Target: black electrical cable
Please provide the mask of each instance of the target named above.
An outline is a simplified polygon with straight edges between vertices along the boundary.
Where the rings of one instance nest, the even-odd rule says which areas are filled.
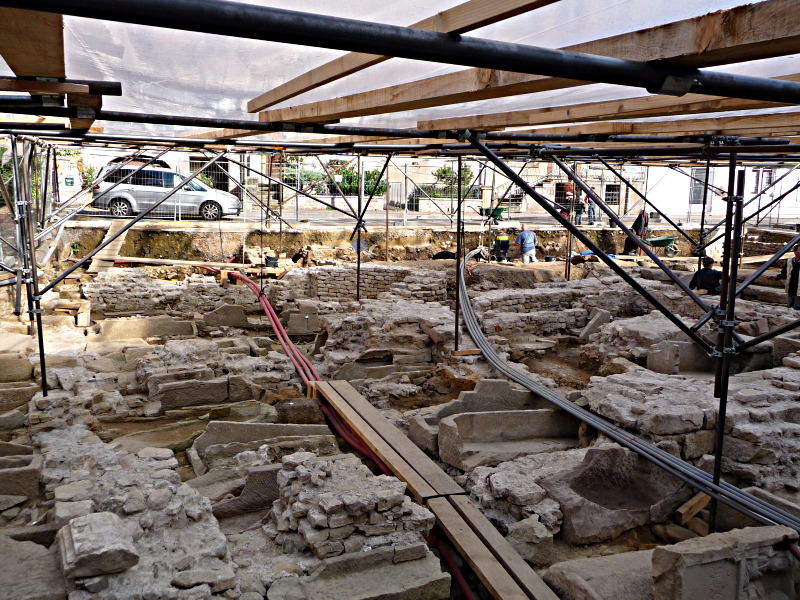
[[[506,376],[600,431],[616,442],[649,460],[693,488],[698,489],[762,524],[781,524],[800,532],[800,519],[727,483],[713,484],[711,475],[677,458],[655,446],[629,433],[571,402],[513,368],[498,356],[484,336],[470,303],[464,276],[467,261],[483,250],[479,247],[468,254],[459,267],[462,272],[460,296],[464,321],[473,340],[493,366]]]

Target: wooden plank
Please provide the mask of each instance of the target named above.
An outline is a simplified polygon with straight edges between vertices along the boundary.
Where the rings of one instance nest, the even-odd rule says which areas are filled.
[[[679,516],[679,522],[682,526],[686,523],[709,504],[711,500],[710,496],[702,492],[697,494],[677,509],[676,511]]]
[[[483,354],[481,350],[477,348],[472,349],[456,350],[451,352],[451,355],[456,356],[463,356],[478,355]]]
[[[530,600],[530,598],[499,563],[492,553],[446,498],[432,498],[427,503],[427,507],[436,517],[438,525],[472,569],[493,597],[499,600]]]
[[[89,85],[56,82],[25,80],[0,77],[0,91],[11,92],[25,92],[35,94],[56,94],[61,95],[69,93],[89,93]]]
[[[419,121],[417,127],[423,129],[460,129],[467,128],[483,130],[501,129],[505,127],[587,122],[613,119],[678,115],[772,108],[786,105],[780,103],[706,96],[699,94],[688,94],[679,97],[652,95],[616,100],[548,107],[539,109],[445,118]],[[779,80],[792,81],[800,81],[800,74],[792,74],[774,78]]]
[[[615,134],[619,135],[634,134],[679,134],[687,132],[694,132],[710,134],[732,134],[743,129],[800,128],[800,112],[783,113],[699,119],[683,119],[641,122],[629,121],[612,121],[572,126],[540,128],[536,129],[535,133],[570,134]]]
[[[662,60],[698,68],[794,53],[800,43],[800,5],[793,0],[772,0],[765,2],[733,8],[665,25],[566,47],[565,50],[643,61]],[[339,98],[260,113],[260,121],[310,121],[315,122],[409,110],[585,85],[589,82],[485,69],[467,69],[453,73]]]
[[[65,70],[63,35],[63,16],[58,14],[7,8],[0,8],[0,23],[2,23],[2,33],[0,37],[0,54],[14,73],[18,76],[65,78]]]
[[[481,512],[466,496],[449,496],[448,500],[507,571],[531,598],[538,600],[558,600],[558,597]]]
[[[553,3],[559,0],[471,0],[448,10],[444,11],[409,26],[418,29],[441,32],[461,33],[476,29]],[[273,105],[384,61],[392,57],[358,53],[348,53],[303,74],[249,101],[247,107],[249,112],[257,112]]]
[[[124,242],[126,235],[122,235],[110,243],[93,257],[87,273],[94,274],[111,269],[117,256]],[[110,239],[120,231],[124,227],[126,223],[122,221],[113,221],[110,226],[104,238],[103,243]]]
[[[119,262],[124,262],[159,265],[182,266],[206,266],[220,269],[233,270],[245,269],[249,272],[262,272],[273,275],[282,275],[286,270],[285,268],[271,267],[259,267],[251,264],[203,261],[195,261],[175,259],[158,259],[146,257],[140,257],[120,256],[115,259]]]
[[[365,399],[346,381],[330,381],[331,385],[352,408],[399,454],[405,458],[413,467],[434,489],[438,495],[465,494],[464,490],[417,446],[383,416],[380,411]]]
[[[315,398],[324,397],[332,408],[354,429],[359,436],[393,472],[400,479],[406,482],[409,488],[419,502],[424,503],[426,499],[439,495],[412,466],[399,454],[372,428],[370,424],[351,407],[328,382],[309,382],[309,397]]]

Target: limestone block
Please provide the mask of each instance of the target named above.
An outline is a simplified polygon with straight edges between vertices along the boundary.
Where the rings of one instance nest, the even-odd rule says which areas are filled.
[[[181,336],[194,337],[197,333],[195,325],[192,321],[181,320],[168,317],[148,317],[144,318],[130,318],[108,319],[102,321],[89,330],[96,337],[101,340],[116,340],[134,338]]]
[[[226,469],[212,468],[207,472],[187,482],[188,485],[213,502],[218,502],[227,495],[237,493],[242,490],[246,480],[235,470]]]
[[[440,420],[448,416],[468,412],[538,409],[551,407],[550,403],[527,390],[516,389],[506,380],[481,379],[477,384],[474,390],[462,392],[456,400],[428,409],[424,409],[409,421],[409,438],[422,449],[434,455],[438,453],[438,425]]]
[[[155,386],[156,391],[151,387],[150,401],[160,403],[162,411],[191,406],[198,406],[223,403],[228,400],[228,383],[227,376],[206,380],[199,380],[191,379],[183,381],[166,382]]]
[[[31,379],[33,372],[33,368],[32,364],[25,355],[16,351],[11,351],[7,352],[0,352],[0,383],[23,381]]]
[[[24,600],[64,600],[67,596],[66,583],[56,553],[47,549],[42,545],[28,541],[15,541],[4,535],[0,535],[0,556],[4,557],[0,563],[0,594],[4,598]],[[20,576],[20,574],[29,574],[33,576]]]
[[[139,560],[131,535],[120,517],[113,513],[101,512],[74,519],[62,528],[57,535],[65,575],[70,578],[81,577],[88,577],[123,571],[137,564]]]
[[[18,457],[9,457],[16,459],[14,466],[10,466],[5,468],[0,468],[0,495],[23,495],[29,498],[36,498],[39,494],[39,482],[44,461],[42,455],[27,455]]]
[[[671,546],[658,547],[653,551],[652,566],[652,575],[654,586],[654,600],[692,600],[699,597],[708,600],[722,600],[732,598],[790,598],[794,596],[794,584],[795,559],[785,550],[778,550],[773,547],[783,542],[797,540],[797,531],[781,526],[747,528],[690,539]]]
[[[92,513],[93,507],[93,501],[88,499],[79,501],[72,502],[56,501],[54,509],[54,520],[56,524],[62,526],[72,519],[85,516]]]
[[[221,592],[234,587],[236,582],[234,570],[229,565],[222,565],[217,569],[194,569],[181,572],[176,575],[171,581],[172,585],[179,588],[192,588],[204,584],[208,584],[214,593]]]
[[[552,560],[553,536],[539,520],[538,516],[535,515],[509,525],[506,538],[524,559],[538,566],[549,565]]]
[[[547,570],[543,576],[546,583],[565,600],[653,600],[653,586],[651,576],[652,549],[647,551],[628,552],[607,556],[577,559],[558,563]]]
[[[269,589],[267,595],[268,600],[291,600],[297,598],[325,598],[331,600],[445,600],[450,594],[450,575],[442,572],[438,561],[430,551],[422,559],[393,562],[394,550],[388,547],[374,549],[367,552],[350,553],[326,559],[308,576],[277,579]]]
[[[611,321],[611,313],[606,310],[596,308],[592,310],[590,320],[579,335],[579,340],[587,340],[591,334],[598,332],[602,326]]]
[[[670,375],[678,373],[680,364],[679,347],[674,342],[666,341],[654,345],[650,347],[647,357],[647,368],[652,371]]]
[[[212,507],[213,514],[218,518],[222,518],[264,509],[272,504],[278,497],[277,474],[282,465],[264,465],[249,469],[246,481],[240,495],[237,497],[219,502]]]
[[[19,410],[16,409],[0,414],[0,430],[11,430],[20,428],[25,425],[25,414]]]
[[[300,424],[325,424],[325,418],[321,410],[319,401],[311,398],[300,397],[277,401],[275,405],[278,423],[287,424],[293,423]]]
[[[204,432],[195,440],[192,446],[197,452],[200,457],[204,456],[206,450],[209,446],[231,442],[248,442],[262,440],[267,441],[277,437],[328,435],[332,433],[326,425],[285,424],[263,423],[246,423],[227,421],[211,421]]]
[[[559,502],[563,513],[562,536],[570,544],[583,544],[613,539],[625,531],[646,524],[665,520],[677,507],[691,495],[691,490],[674,478],[645,459],[625,449],[615,447],[603,448],[589,448],[582,463],[572,470],[560,472],[541,479],[539,483],[555,501]],[[630,494],[633,489],[637,490],[637,494]]]
[[[229,327],[246,328],[251,326],[246,316],[244,307],[239,305],[225,305],[205,314],[204,319],[206,327],[220,327],[225,326]]]
[[[33,454],[33,449],[32,447],[14,443],[0,441],[0,457],[9,456],[18,456]]]
[[[36,393],[40,390],[40,386],[35,383],[7,382],[5,383],[0,383],[0,414],[21,407],[31,400]]]
[[[507,411],[472,413],[464,413],[443,418],[439,424],[439,455],[442,460],[466,472],[480,465],[495,465],[524,455],[570,449],[578,446],[578,429],[581,423],[570,414],[556,409],[540,409],[527,411]]]

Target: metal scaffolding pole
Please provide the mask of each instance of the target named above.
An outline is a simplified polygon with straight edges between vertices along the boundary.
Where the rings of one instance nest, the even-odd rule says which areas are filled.
[[[663,272],[700,307],[705,311],[709,311],[710,307],[679,277],[658,257],[654,253],[634,232],[630,230],[605,202],[596,194],[561,161],[553,155],[552,159],[562,171],[588,195],[592,197],[596,205],[607,215],[611,222],[615,223]]]
[[[716,427],[715,457],[712,480],[716,486],[720,483],[725,431],[726,414],[731,365],[731,360],[735,350],[733,346],[733,330],[736,325],[735,316],[736,287],[738,271],[738,257],[740,250],[742,219],[742,196],[744,184],[744,171],[736,172],[736,155],[730,157],[729,190],[727,203],[725,231],[726,231],[723,259],[723,274],[719,310],[717,314],[718,329],[717,344],[712,353],[716,361],[714,396],[719,398],[719,404]],[[713,498],[710,507],[709,532],[716,532],[717,502]]]
[[[582,243],[591,250],[618,275],[691,339],[707,352],[711,350],[710,345],[686,325],[634,278],[597,246],[597,244],[558,212],[548,199],[542,196],[523,180],[498,157],[478,139],[474,133],[470,133],[468,140],[477,150],[496,165],[507,177],[513,181],[529,195],[557,221],[571,232]]]
[[[459,331],[460,309],[460,282],[461,272],[459,266],[462,255],[461,233],[462,225],[462,212],[461,208],[462,202],[462,156],[457,157],[457,195],[458,197],[456,207],[456,259],[455,263],[456,275],[456,290],[455,292],[456,300],[454,322],[454,350],[459,351]]]
[[[613,58],[410,28],[219,0],[129,0],[114,3],[103,0],[1,0],[0,6],[152,26],[292,44],[405,58],[449,64],[494,69],[501,68],[508,71],[645,88],[652,93],[684,94],[691,93],[800,104],[800,85],[793,82],[752,77],[654,62],[647,62]]]
[[[674,228],[690,242],[696,246],[697,242],[680,227],[675,223],[664,213],[650,201],[636,188],[625,178],[618,172],[606,161],[599,155],[595,157],[622,182],[632,191],[642,199],[645,204],[651,207]]]
[[[389,155],[382,168],[365,204],[362,209],[359,203],[359,211],[356,225],[354,230],[350,237],[351,242],[357,231],[365,230],[364,222],[364,217],[374,196],[378,189],[382,178],[391,160],[392,155]],[[363,188],[363,183],[359,189]],[[365,175],[362,171],[361,176]]]
[[[181,187],[176,187],[161,198],[151,206],[137,215],[128,223],[119,230],[116,234],[112,236],[77,262],[70,268],[63,272],[46,286],[41,292],[43,294],[52,289],[65,278],[89,260],[108,245],[121,236],[126,234],[128,230],[158,207],[173,195],[182,189]],[[209,166],[217,161],[225,155],[225,151],[221,151],[210,160],[183,180],[184,184],[194,179]]]
[[[21,294],[21,283],[24,278],[30,326],[32,336],[34,328],[38,342],[43,396],[48,396],[47,376],[42,326],[40,297],[36,269],[35,243],[31,236],[33,228],[30,222],[32,217],[31,204],[31,182],[25,180],[29,174],[26,168],[24,174],[20,168],[16,136],[11,136],[11,144],[14,178],[16,190],[15,206],[15,220],[17,224],[17,241],[22,267],[17,280],[17,291]],[[19,300],[16,308],[19,309]]]

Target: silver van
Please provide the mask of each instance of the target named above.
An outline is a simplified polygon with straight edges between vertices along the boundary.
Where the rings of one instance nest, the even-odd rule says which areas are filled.
[[[109,173],[107,177],[93,186],[94,194],[92,206],[98,209],[108,211],[112,216],[121,217],[131,216],[148,209],[176,187],[181,188],[157,208],[151,215],[187,217],[198,216],[206,220],[217,220],[227,215],[239,215],[242,209],[240,200],[232,194],[211,188],[196,179],[184,183],[186,176],[161,166],[149,166],[134,174],[124,182],[109,190],[112,186],[134,171],[135,167],[126,166],[114,171],[117,165],[109,164],[101,169],[99,177]]]

